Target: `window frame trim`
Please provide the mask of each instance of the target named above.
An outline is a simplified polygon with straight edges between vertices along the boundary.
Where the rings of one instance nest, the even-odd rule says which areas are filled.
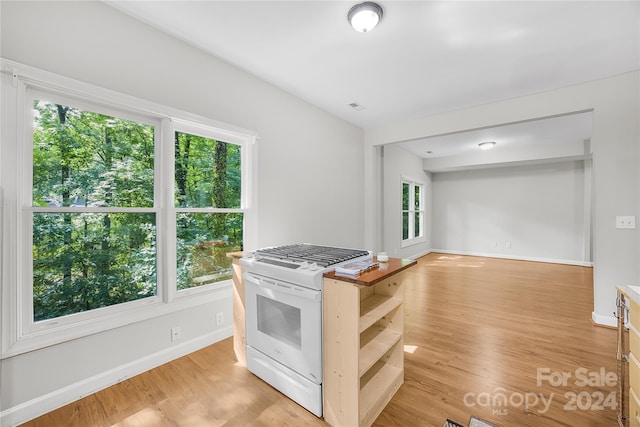
[[[245,247],[254,243],[246,231],[255,232],[257,213],[257,173],[251,169],[256,157],[254,145],[259,138],[256,132],[117,92],[12,61],[0,57],[1,86],[7,99],[1,106],[2,135],[0,163],[4,165],[11,164],[10,170],[0,174],[0,184],[4,199],[0,237],[2,248],[15,247],[15,251],[0,251],[2,258],[1,297],[2,311],[2,332],[1,355],[2,359],[82,337],[135,323],[211,302],[231,298],[231,279],[197,288],[171,299],[169,289],[177,290],[167,268],[169,243],[162,238],[170,239],[166,218],[173,213],[173,166],[166,168],[174,159],[162,145],[166,140],[171,121],[188,123],[197,128],[215,130],[227,140],[242,141],[242,207],[245,217],[243,228]],[[31,279],[25,281],[32,268],[31,255],[24,259],[24,252],[30,252],[30,244],[22,238],[31,233],[33,211],[58,211],[53,207],[32,207],[33,201],[24,199],[32,194],[32,177],[26,182],[20,182],[22,175],[31,175],[32,155],[25,156],[25,147],[32,153],[33,127],[27,125],[27,110],[34,108],[28,104],[28,91],[44,92],[75,100],[87,103],[90,107],[99,106],[100,112],[112,109],[119,115],[152,118],[156,123],[154,155],[154,177],[170,172],[171,189],[157,181],[154,187],[154,206],[150,208],[75,208],[93,212],[153,211],[156,215],[156,227],[165,229],[157,234],[157,296],[36,322],[30,321],[34,325],[46,325],[50,327],[25,329],[25,297],[25,290],[32,287]],[[9,141],[19,141],[13,148]],[[23,171],[29,160],[28,172]],[[32,296],[29,301],[33,313]]]

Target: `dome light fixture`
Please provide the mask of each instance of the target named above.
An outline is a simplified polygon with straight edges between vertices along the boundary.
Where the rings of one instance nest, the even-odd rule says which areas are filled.
[[[378,23],[382,19],[383,13],[382,7],[376,3],[372,2],[363,2],[352,7],[348,13],[348,19],[354,29],[359,32],[367,32],[372,30]]]
[[[479,148],[483,150],[488,150],[494,147],[496,143],[497,142],[491,141],[487,141],[478,144]]]

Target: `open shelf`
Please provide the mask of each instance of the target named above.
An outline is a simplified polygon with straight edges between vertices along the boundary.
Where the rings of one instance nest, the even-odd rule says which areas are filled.
[[[403,299],[387,295],[377,294],[373,294],[360,303],[360,314],[359,333],[363,332],[375,323],[381,318],[402,304],[402,300]]]
[[[367,425],[373,422],[377,416],[391,399],[403,382],[403,378],[404,372],[402,368],[380,361],[361,379],[360,402],[360,410],[359,414],[360,422]]]
[[[401,332],[396,331],[379,326],[372,326],[361,334],[361,347],[359,357],[359,376],[362,377],[381,357],[399,341],[402,336]]]

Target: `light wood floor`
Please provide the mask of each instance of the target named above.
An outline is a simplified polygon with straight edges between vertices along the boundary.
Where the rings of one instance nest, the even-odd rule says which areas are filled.
[[[575,371],[615,373],[616,334],[614,330],[593,326],[590,320],[593,307],[592,269],[583,267],[438,254],[424,256],[406,275],[405,344],[416,348],[411,352],[405,352],[405,383],[378,419],[374,426],[442,426],[447,417],[467,426],[471,414],[500,426],[615,426],[615,410],[598,410],[606,401],[597,402],[616,390],[610,386],[581,386]],[[125,426],[129,427],[194,426],[323,426],[327,425],[233,362],[232,339],[228,339],[123,382],[29,422],[24,426]],[[537,385],[537,371],[546,368],[551,376],[570,375],[565,386],[551,386],[547,380]],[[504,407],[492,399],[501,393],[509,399]],[[547,411],[541,400],[535,406],[534,395],[550,403]],[[571,410],[570,392],[580,397]],[[528,398],[531,404],[527,409],[521,400]]]

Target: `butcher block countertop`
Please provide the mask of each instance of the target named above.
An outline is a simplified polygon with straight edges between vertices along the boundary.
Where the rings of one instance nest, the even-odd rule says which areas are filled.
[[[371,286],[391,276],[417,264],[417,261],[408,259],[393,258],[389,258],[388,262],[379,262],[379,266],[358,276],[354,277],[336,274],[335,271],[324,273],[325,278],[333,279],[356,284],[362,286]],[[377,257],[374,257],[374,262],[377,262]]]

